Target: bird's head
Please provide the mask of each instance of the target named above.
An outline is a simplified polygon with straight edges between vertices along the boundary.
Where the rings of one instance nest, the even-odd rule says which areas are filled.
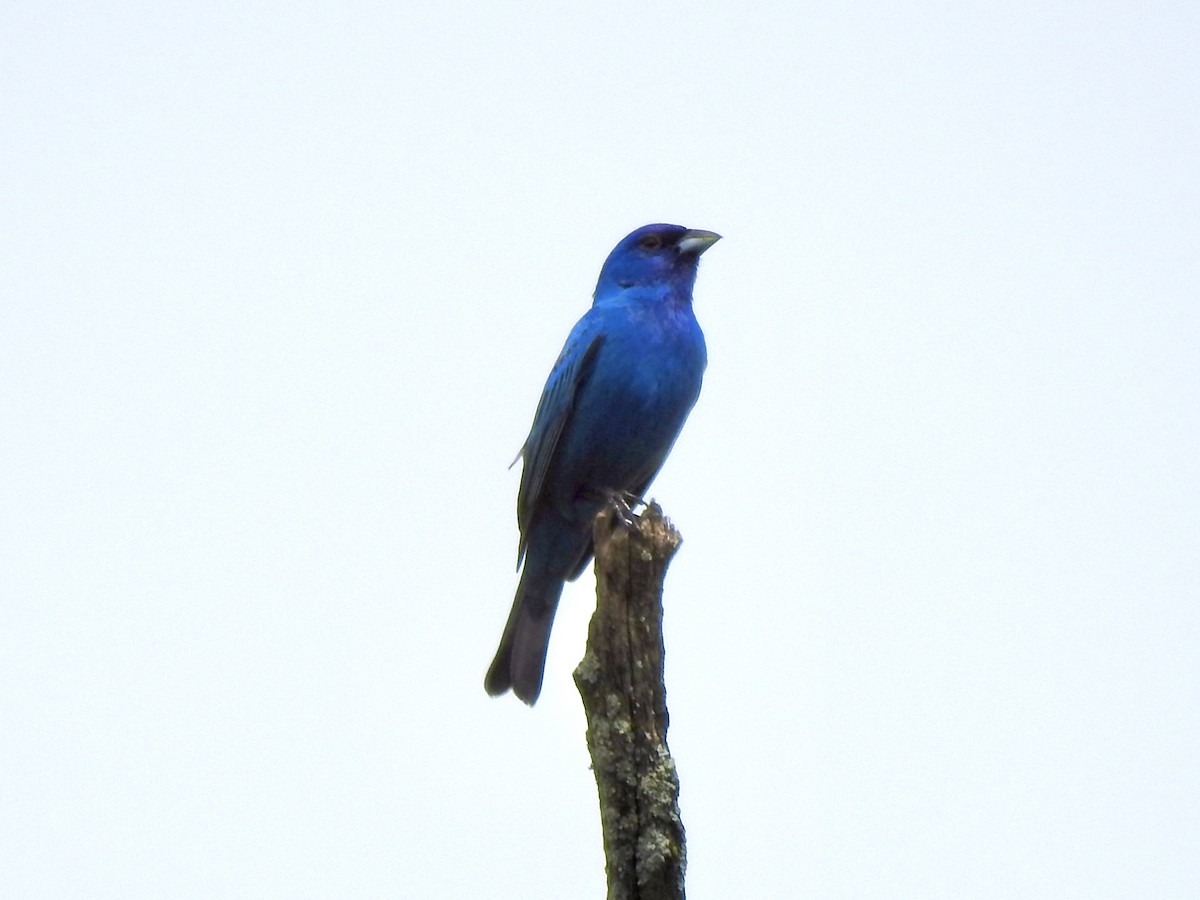
[[[667,224],[650,224],[635,230],[618,243],[603,265],[596,290],[596,298],[610,296],[633,287],[657,285],[675,282],[685,289],[690,288],[695,279],[698,257],[721,237],[717,233]]]

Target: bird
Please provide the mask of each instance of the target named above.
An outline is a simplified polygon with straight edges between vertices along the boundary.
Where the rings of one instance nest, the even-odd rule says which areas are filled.
[[[693,290],[700,256],[721,238],[717,233],[668,224],[650,224],[634,230],[615,246],[601,268],[591,306],[573,327],[543,389],[528,436],[516,458],[523,462],[517,501],[519,584],[497,651],[485,678],[485,692],[496,697],[510,690],[532,708],[540,694],[552,623],[565,581],[577,579],[593,556],[592,531],[594,517],[610,502],[642,497],[663,464],[699,396],[708,358],[704,337],[693,311]]]

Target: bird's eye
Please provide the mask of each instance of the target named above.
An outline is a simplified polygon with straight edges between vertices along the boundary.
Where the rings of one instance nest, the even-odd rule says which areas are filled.
[[[658,249],[662,246],[662,240],[657,234],[650,234],[643,237],[639,240],[639,245],[643,250],[650,251],[654,251]]]

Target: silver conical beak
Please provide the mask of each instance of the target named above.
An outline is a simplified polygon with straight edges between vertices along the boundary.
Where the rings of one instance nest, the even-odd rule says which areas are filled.
[[[721,239],[720,235],[714,232],[702,230],[688,230],[680,239],[677,245],[681,253],[691,253],[699,256],[716,242]]]

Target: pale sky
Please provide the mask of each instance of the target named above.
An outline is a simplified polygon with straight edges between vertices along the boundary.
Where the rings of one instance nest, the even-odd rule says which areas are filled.
[[[702,261],[695,299],[710,358],[703,394],[652,494],[685,536],[666,587],[667,683],[693,900],[736,898],[1195,898],[1200,891],[1200,7],[1196,3],[794,4],[255,4],[9,3],[0,12],[0,422],[0,896],[30,898],[603,897],[603,858],[580,701],[571,681],[594,598],[590,572],[565,592],[538,707],[486,696],[481,685],[516,586],[515,452],[524,439],[544,380],[612,245],[637,225],[664,220],[725,235]]]

